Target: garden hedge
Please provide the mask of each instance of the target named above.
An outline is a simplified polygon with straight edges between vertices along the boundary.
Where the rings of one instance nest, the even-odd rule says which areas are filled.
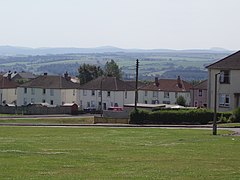
[[[160,110],[152,112],[150,111],[143,110],[139,110],[133,111],[130,115],[130,123],[133,124],[207,124],[213,120],[214,112],[206,109],[194,109],[192,110]],[[217,117],[223,116],[228,118],[232,114],[230,113],[218,113]]]

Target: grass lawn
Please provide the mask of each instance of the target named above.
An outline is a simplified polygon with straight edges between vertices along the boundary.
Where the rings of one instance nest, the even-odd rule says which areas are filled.
[[[37,118],[32,119],[30,118],[26,118],[8,119],[0,119],[0,122],[1,124],[6,123],[24,123],[41,124],[93,124],[94,122],[94,117],[85,117],[75,118],[71,118],[67,117],[69,118],[47,118],[49,119],[43,118],[45,119]]]
[[[235,128],[233,127],[240,128],[240,123],[225,123],[223,124],[218,124],[218,127],[224,127],[229,128],[227,127],[231,127]]]
[[[176,179],[180,180],[195,179],[232,179],[240,180],[240,137],[225,136],[221,135],[213,136],[210,130],[197,130],[146,128],[74,128],[20,127],[0,127],[0,179],[105,179]],[[228,131],[219,131],[220,135]]]

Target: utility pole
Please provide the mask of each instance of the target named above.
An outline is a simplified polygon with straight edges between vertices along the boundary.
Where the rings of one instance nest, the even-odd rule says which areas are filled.
[[[137,58],[136,63],[136,79],[135,86],[136,84],[135,89],[135,110],[137,110],[138,95],[138,73],[139,65],[139,61]]]
[[[217,76],[221,73],[216,73],[218,74],[215,74],[214,78],[215,82],[214,91],[214,111],[213,126],[213,135],[217,135]]]

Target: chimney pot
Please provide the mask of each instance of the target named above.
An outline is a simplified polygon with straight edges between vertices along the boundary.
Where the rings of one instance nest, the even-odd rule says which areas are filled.
[[[11,74],[12,74],[10,70],[8,73],[8,77],[7,75],[9,81],[11,81]]]
[[[179,88],[182,88],[182,84],[180,76],[178,76],[177,80],[177,84]]]
[[[158,86],[159,86],[159,84],[158,77],[155,77],[155,85]]]

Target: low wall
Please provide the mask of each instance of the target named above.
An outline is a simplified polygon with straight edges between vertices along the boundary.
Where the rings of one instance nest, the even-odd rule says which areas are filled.
[[[120,124],[127,124],[129,123],[129,119],[127,118],[113,118],[99,117],[94,117],[94,124],[99,123],[110,123],[115,124],[113,123]]]
[[[0,113],[3,114],[17,114],[34,115],[42,115],[59,114],[71,114],[72,112],[72,111],[71,107],[57,106],[59,107],[44,107],[46,106],[40,107],[31,106],[21,107],[16,107],[0,106]]]
[[[108,110],[104,110],[103,113],[103,117],[110,118],[114,118],[119,119],[123,118],[124,119],[128,119],[129,117],[130,112],[126,110],[122,111],[116,111]]]

